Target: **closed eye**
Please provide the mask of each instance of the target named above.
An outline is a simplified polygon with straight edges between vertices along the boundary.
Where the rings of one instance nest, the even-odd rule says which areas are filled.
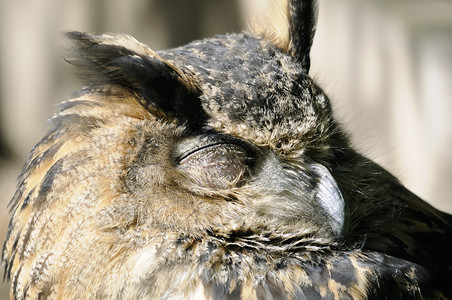
[[[177,150],[180,154],[176,157],[175,161],[179,170],[187,176],[194,182],[202,187],[218,189],[227,189],[243,185],[250,174],[250,169],[253,164],[255,155],[243,142],[234,140],[223,136],[205,136],[201,137],[196,137],[188,139],[180,144]]]
[[[186,158],[195,153],[199,151],[202,151],[207,148],[212,147],[219,145],[224,145],[227,143],[221,142],[215,142],[217,143],[213,143],[198,147],[190,150],[180,156],[181,157],[176,158],[176,160],[179,164]]]

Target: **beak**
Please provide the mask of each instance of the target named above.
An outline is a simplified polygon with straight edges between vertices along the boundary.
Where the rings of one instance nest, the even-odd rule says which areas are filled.
[[[311,170],[317,178],[317,183],[315,199],[316,199],[318,205],[322,207],[328,218],[331,228],[337,237],[344,237],[348,231],[349,223],[349,218],[348,207],[336,182],[331,174],[325,166],[318,164],[311,164]]]

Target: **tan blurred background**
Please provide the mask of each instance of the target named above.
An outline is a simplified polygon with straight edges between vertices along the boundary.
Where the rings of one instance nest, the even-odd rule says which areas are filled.
[[[319,26],[312,53],[313,60],[311,73],[330,96],[338,116],[361,152],[380,163],[396,175],[413,191],[430,203],[443,210],[452,212],[452,156],[449,152],[452,147],[452,0],[320,0]],[[63,0],[22,1],[0,0],[0,242],[4,239],[8,221],[7,204],[14,191],[15,181],[30,149],[47,130],[45,121],[57,110],[55,104],[65,99],[67,94],[79,87],[79,83],[63,59],[64,40],[61,33],[66,30],[128,33],[157,50],[184,44],[191,40],[229,32],[237,32],[246,27],[246,18],[262,5],[262,0],[82,0],[75,1]],[[6,283],[0,286],[0,299],[7,299]]]

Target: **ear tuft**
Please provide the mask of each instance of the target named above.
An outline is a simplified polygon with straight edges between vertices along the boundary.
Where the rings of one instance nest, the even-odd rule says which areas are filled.
[[[310,63],[310,51],[315,31],[316,15],[316,8],[315,1],[311,0],[274,0],[274,2],[267,2],[264,7],[250,23],[250,29],[255,35],[260,36],[274,45],[283,51],[291,55],[300,62],[305,73],[309,73]]]
[[[81,77],[88,86],[114,85],[119,86],[137,95],[141,104],[150,111],[171,119],[176,119],[181,123],[185,123],[192,127],[202,126],[205,119],[205,115],[201,105],[198,89],[193,78],[161,57],[148,47],[128,35],[118,34],[90,34],[79,32],[70,32],[66,34],[73,42],[73,57],[66,60],[78,67]]]

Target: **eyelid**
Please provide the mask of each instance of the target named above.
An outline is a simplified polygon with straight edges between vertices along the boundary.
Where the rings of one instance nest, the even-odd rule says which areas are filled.
[[[174,160],[175,166],[188,182],[195,183],[197,187],[221,190],[239,187],[245,184],[253,173],[259,156],[257,150],[251,145],[246,142],[236,138],[220,134],[211,134],[189,137],[181,141],[176,147],[174,151]]]
[[[176,164],[178,164],[185,159],[191,155],[206,148],[213,147],[219,145],[235,145],[242,148],[246,152],[248,157],[255,157],[257,150],[246,142],[236,138],[230,136],[219,134],[208,134],[206,135],[189,137],[185,139],[176,146],[174,153],[174,160]]]
[[[212,143],[197,147],[189,150],[184,153],[178,157],[176,159],[177,163],[179,163],[191,155],[199,151],[201,151],[207,148],[212,147],[223,144],[228,144],[230,143],[220,142],[215,142],[217,143]]]

